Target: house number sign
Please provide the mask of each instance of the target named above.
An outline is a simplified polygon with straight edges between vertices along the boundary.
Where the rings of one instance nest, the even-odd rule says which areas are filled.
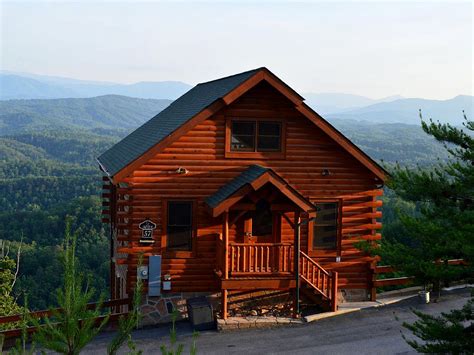
[[[142,235],[140,241],[142,243],[154,243],[153,236],[153,230],[156,229],[156,224],[151,221],[152,220],[147,219],[141,223],[140,222],[139,227],[142,231]]]

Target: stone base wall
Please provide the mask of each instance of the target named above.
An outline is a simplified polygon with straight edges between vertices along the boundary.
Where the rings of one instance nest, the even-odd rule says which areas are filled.
[[[172,318],[172,314],[174,310],[178,310],[178,320],[187,318],[188,317],[187,313],[186,300],[190,298],[202,296],[207,296],[213,306],[213,309],[216,310],[216,302],[218,302],[217,297],[209,293],[165,293],[157,297],[151,297],[145,294],[141,310],[142,317],[140,326],[145,326],[171,322]]]
[[[364,289],[340,289],[338,293],[338,303],[351,302],[355,302],[368,301],[369,299],[369,294],[368,290]]]

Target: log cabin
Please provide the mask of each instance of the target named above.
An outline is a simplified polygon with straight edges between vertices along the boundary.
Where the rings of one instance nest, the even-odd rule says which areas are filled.
[[[103,222],[110,224],[111,242],[111,299],[130,296],[138,276],[145,280],[146,310],[158,322],[174,305],[195,294],[218,295],[222,318],[227,317],[227,299],[236,291],[287,290],[295,297],[295,314],[301,297],[314,295],[334,311],[340,299],[375,300],[374,273],[376,259],[357,248],[356,242],[380,240],[381,196],[387,172],[305,103],[301,96],[265,67],[197,85],[100,156],[98,162],[103,174]],[[142,269],[137,270],[139,255],[144,256]]]

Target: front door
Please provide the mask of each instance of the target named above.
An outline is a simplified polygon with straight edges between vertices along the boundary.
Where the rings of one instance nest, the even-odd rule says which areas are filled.
[[[271,205],[266,199],[260,199],[255,206],[255,210],[248,212],[245,218],[244,225],[244,243],[274,243],[278,242],[279,230],[278,215],[271,210]]]

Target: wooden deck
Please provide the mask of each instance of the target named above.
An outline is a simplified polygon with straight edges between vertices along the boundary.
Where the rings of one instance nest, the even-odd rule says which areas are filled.
[[[294,275],[283,277],[273,276],[269,276],[263,277],[253,277],[249,276],[245,277],[235,277],[224,280],[221,280],[221,289],[238,290],[249,290],[253,289],[257,290],[270,289],[274,290],[285,289],[291,289],[296,287],[296,283]]]

